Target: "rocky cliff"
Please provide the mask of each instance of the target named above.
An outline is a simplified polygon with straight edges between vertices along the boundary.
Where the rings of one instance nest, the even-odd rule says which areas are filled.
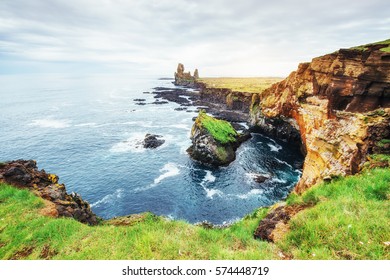
[[[18,160],[0,164],[0,182],[4,182],[22,188],[27,188],[45,200],[45,207],[42,211],[42,214],[54,217],[71,217],[81,222],[92,225],[96,225],[98,222],[98,218],[91,210],[89,203],[85,201],[76,193],[68,194],[63,184],[59,184],[57,175],[47,173],[43,170],[39,171],[35,161],[31,160]]]
[[[348,49],[342,49],[330,54],[315,58],[309,63],[303,63],[283,81],[275,84],[261,93],[252,95],[251,114],[251,124],[260,130],[288,140],[301,141],[302,148],[306,155],[302,177],[294,190],[301,192],[316,183],[333,177],[353,174],[359,171],[367,156],[376,147],[378,142],[390,138],[390,40]]]

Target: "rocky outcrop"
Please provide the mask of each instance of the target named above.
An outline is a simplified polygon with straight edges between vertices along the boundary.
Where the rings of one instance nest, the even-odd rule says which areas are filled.
[[[192,146],[187,151],[193,159],[209,165],[217,166],[226,165],[233,161],[236,158],[235,151],[241,143],[250,137],[250,134],[241,135],[237,133],[230,123],[225,121],[216,119],[208,115],[202,110],[196,119],[191,132]]]
[[[160,146],[165,143],[165,140],[158,138],[162,138],[162,136],[161,135],[147,134],[146,134],[144,139],[143,142],[143,147],[145,148],[154,149]]]
[[[55,217],[72,217],[81,222],[92,225],[95,225],[99,222],[97,216],[92,212],[88,203],[81,198],[81,196],[75,193],[67,194],[64,184],[58,184],[58,176],[46,173],[44,170],[39,171],[35,161],[31,160],[18,160],[0,164],[0,182],[8,183],[21,188],[25,188],[31,190],[37,195],[43,198],[46,206],[43,212],[47,215]]]
[[[177,73],[176,71],[174,75],[175,79],[174,85],[187,86],[194,86],[197,79],[199,79],[199,76],[198,69],[195,69],[193,77],[190,72],[184,72],[184,65],[180,63],[179,62],[177,69]]]
[[[302,176],[295,189],[298,193],[323,180],[338,176],[344,176],[358,172],[366,159],[366,155],[378,147],[377,142],[390,138],[390,53],[386,51],[389,47],[390,40],[350,49],[342,49],[334,53],[313,59],[311,63],[303,63],[284,80],[273,85],[261,93],[253,95],[251,107],[251,122],[256,128],[287,140],[296,140],[299,132],[303,150],[306,154]]]

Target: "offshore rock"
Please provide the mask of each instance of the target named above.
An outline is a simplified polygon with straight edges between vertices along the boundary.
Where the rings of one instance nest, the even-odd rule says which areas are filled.
[[[161,135],[147,134],[146,134],[144,139],[143,142],[143,147],[145,148],[154,149],[160,146],[165,143],[165,140],[159,139],[157,139],[162,137]]]
[[[303,63],[284,80],[273,85],[259,94],[254,94],[252,98],[250,123],[264,132],[297,143],[297,136],[299,132],[302,149],[306,154],[302,176],[294,190],[299,193],[326,178],[349,175],[359,172],[369,153],[379,151],[386,152],[388,144],[385,140],[390,138],[390,54],[387,50],[390,44],[390,40],[350,49],[342,49],[333,53],[313,59],[311,63]]]
[[[0,182],[7,183],[21,188],[25,188],[30,190],[47,201],[46,205],[50,206],[50,210],[42,211],[51,216],[58,217],[72,217],[80,222],[95,226],[98,222],[97,216],[91,211],[89,203],[83,200],[77,193],[67,194],[64,184],[59,184],[57,175],[47,173],[43,170],[39,171],[35,161],[31,160],[18,160],[0,164]]]
[[[199,74],[198,69],[195,69],[193,77],[190,72],[184,72],[184,65],[181,63],[179,63],[177,69],[177,73],[176,71],[174,75],[175,79],[174,85],[187,86],[194,86],[197,79],[199,79]]]
[[[226,165],[235,160],[236,157],[235,152],[241,143],[251,137],[250,134],[241,135],[237,133],[230,123],[225,121],[216,119],[207,115],[205,111],[201,110],[192,128],[191,134],[192,146],[187,151],[193,159],[209,165],[216,166]]]

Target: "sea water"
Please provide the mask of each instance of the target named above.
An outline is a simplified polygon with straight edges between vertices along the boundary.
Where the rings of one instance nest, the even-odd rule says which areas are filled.
[[[0,161],[20,159],[33,159],[37,161],[39,168],[58,175],[61,183],[65,184],[68,192],[77,192],[90,203],[94,212],[101,217],[106,218],[148,211],[161,215],[194,223],[206,220],[215,224],[223,224],[237,220],[261,206],[268,206],[286,197],[301,175],[300,171],[295,167],[302,159],[297,147],[292,147],[285,143],[256,133],[237,150],[237,159],[227,167],[212,168],[195,162],[188,156],[186,149],[191,145],[190,134],[197,107],[189,108],[190,112],[173,110],[180,106],[172,102],[157,105],[151,93],[154,87],[174,87],[171,80],[162,80],[157,77],[122,75],[37,75],[0,75]],[[162,135],[165,143],[156,149],[144,149],[140,143],[147,133]],[[271,178],[260,184],[255,181],[257,174],[267,174]],[[137,105],[135,99],[145,99],[146,105]]]

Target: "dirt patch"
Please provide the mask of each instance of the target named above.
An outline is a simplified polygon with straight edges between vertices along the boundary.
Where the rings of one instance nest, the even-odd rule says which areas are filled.
[[[59,253],[56,250],[52,249],[51,249],[49,245],[45,245],[42,250],[39,256],[39,258],[46,259],[53,259],[51,258]]]
[[[275,242],[281,239],[288,232],[289,228],[288,221],[295,215],[301,211],[305,209],[314,206],[311,204],[305,204],[301,205],[280,206],[272,211],[262,220],[257,228],[254,233],[254,239],[260,239],[265,240],[271,242]]]
[[[42,215],[50,217],[54,217],[57,218],[59,215],[57,208],[56,210],[56,206],[53,202],[46,200],[44,200],[44,208],[40,209],[39,213]]]
[[[16,260],[23,259],[27,257],[32,253],[35,248],[31,246],[27,247],[24,247],[20,250],[14,253],[9,259],[12,260]]]

